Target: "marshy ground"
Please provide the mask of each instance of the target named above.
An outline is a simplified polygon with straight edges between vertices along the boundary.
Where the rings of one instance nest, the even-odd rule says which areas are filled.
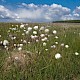
[[[80,80],[80,23],[0,23],[0,80]]]

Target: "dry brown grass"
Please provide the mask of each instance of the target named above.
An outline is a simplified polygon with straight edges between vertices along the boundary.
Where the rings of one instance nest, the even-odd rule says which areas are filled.
[[[12,67],[13,66],[17,68],[22,70],[23,69],[27,66],[32,64],[36,61],[37,57],[37,55],[28,51],[20,51],[16,52],[17,51],[13,52],[12,52],[9,57],[8,56],[5,60],[4,66],[3,67],[5,71],[11,69]]]

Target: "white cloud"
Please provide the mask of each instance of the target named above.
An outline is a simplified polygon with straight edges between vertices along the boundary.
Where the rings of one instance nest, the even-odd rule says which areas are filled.
[[[74,19],[72,15],[70,14],[66,15],[65,15],[61,17],[61,20],[73,20]]]
[[[77,13],[72,14],[76,17],[79,17],[80,15]]]
[[[73,15],[74,19],[80,19],[80,6],[76,7],[77,8],[73,11]]]
[[[73,11],[73,13],[77,13],[80,14],[80,6],[79,7],[75,7],[77,8]]]
[[[13,18],[17,18],[18,16],[18,14],[6,8],[2,5],[0,5],[0,21],[4,21],[4,20],[8,21],[12,19]],[[14,19],[14,21],[15,21],[15,20]]]
[[[46,4],[42,5],[38,5],[32,4],[34,3],[28,4],[22,3],[21,5],[17,6],[13,12],[12,8],[10,11],[10,9],[5,7],[2,5],[0,5],[0,17],[3,18],[9,18],[10,21],[16,21],[31,22],[49,22],[57,20],[65,20],[68,19],[66,20],[73,19],[80,19],[80,7],[76,7],[76,8],[72,13],[71,10],[69,8],[65,7],[64,7],[61,5],[56,4],[48,5]]]
[[[21,18],[26,18],[31,20],[32,21],[41,21],[48,22],[58,20],[60,20],[62,16],[64,16],[70,14],[70,9],[66,8],[67,7],[62,7],[62,6],[57,4],[47,5],[46,4],[42,5],[36,5],[32,3],[33,4],[28,4],[22,3],[22,7],[17,10],[18,16]]]

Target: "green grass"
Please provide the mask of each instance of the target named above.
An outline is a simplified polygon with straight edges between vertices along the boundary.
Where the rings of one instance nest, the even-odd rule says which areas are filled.
[[[32,31],[29,32],[29,34],[26,34],[22,36],[22,33],[25,33],[23,28],[18,27],[15,25],[20,25],[20,23],[0,23],[0,36],[1,34],[0,41],[6,40],[5,39],[9,41],[9,45],[8,46],[9,50],[7,50],[2,46],[0,46],[0,80],[80,80],[80,24],[76,27],[73,25],[64,26],[58,25],[58,27],[56,22],[56,25],[52,24],[48,24],[34,23],[33,24],[29,23],[29,25],[25,26],[25,30],[27,30],[28,27],[32,27]],[[35,42],[35,40],[31,39],[30,36],[34,30],[33,27],[38,24],[39,28],[38,30],[35,30],[39,33],[37,34],[39,42]],[[18,51],[18,47],[14,47],[14,43],[17,44],[23,43],[21,40],[26,40],[27,43],[24,43],[24,47],[23,45],[22,50],[23,51]],[[43,46],[43,42],[41,40],[40,34],[43,34],[47,34],[46,37],[48,37],[48,41],[44,41],[48,44],[45,46]],[[43,31],[39,31],[39,30],[41,26],[46,26],[44,27],[50,30],[49,33],[45,33],[43,29]],[[60,53],[62,57],[58,59],[55,58],[55,54],[57,53]],[[18,57],[21,57],[21,61],[20,59],[19,62],[14,59],[14,56],[17,54]],[[16,36],[16,38],[15,40],[11,40],[11,38],[9,36],[10,34]],[[69,45],[69,48],[61,47],[61,43],[64,43],[65,45]],[[15,26],[17,30],[13,31],[11,29],[9,33],[9,28],[15,28]],[[57,31],[57,34],[53,34],[52,31],[55,30]],[[52,45],[56,45],[56,48],[51,48]],[[19,54],[25,55],[25,57],[19,56]],[[79,55],[75,55],[75,52],[78,52],[79,54]],[[58,36],[58,39],[57,39],[53,37]],[[55,44],[55,42],[58,42],[58,44]],[[44,49],[48,49],[47,51]],[[28,43],[29,41],[30,43],[30,44]],[[11,57],[11,59],[8,58]],[[13,24],[14,26],[11,25]],[[50,35],[49,37],[47,36]],[[77,25],[76,23],[75,25]],[[66,38],[65,36],[66,34]]]

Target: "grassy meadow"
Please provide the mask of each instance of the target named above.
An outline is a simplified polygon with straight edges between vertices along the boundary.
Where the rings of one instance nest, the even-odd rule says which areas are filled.
[[[80,24],[78,23],[0,23],[0,80],[80,80]]]

